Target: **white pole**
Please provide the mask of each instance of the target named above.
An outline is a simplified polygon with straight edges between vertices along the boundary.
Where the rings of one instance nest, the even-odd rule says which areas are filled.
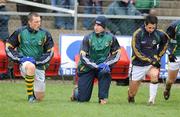
[[[63,12],[72,14],[73,17],[74,15],[74,10],[67,9],[65,8],[61,8],[53,6],[43,4],[39,3],[37,3],[25,0],[6,0],[8,1],[22,4],[27,5],[38,7],[52,10]]]
[[[78,32],[77,31],[77,25],[78,11],[78,2],[79,1],[75,0],[74,9],[75,13],[74,11],[74,33]]]

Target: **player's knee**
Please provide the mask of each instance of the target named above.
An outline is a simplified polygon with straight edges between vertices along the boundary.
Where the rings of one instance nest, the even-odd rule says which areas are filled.
[[[35,94],[36,100],[41,101],[43,100],[45,96],[44,92],[35,92]]]
[[[81,95],[79,92],[78,95],[78,101],[81,102],[88,102],[90,99],[90,97],[86,95]]]
[[[25,67],[25,68],[27,72],[27,75],[29,73],[30,74],[34,74],[35,72],[35,67],[36,69],[35,65],[29,62]]]
[[[157,75],[153,75],[149,78],[151,79],[151,83],[156,84],[158,83],[158,76]]]
[[[151,80],[150,82],[153,84],[157,84],[158,82],[158,80]]]
[[[34,85],[34,89],[36,100],[41,101],[44,99],[45,95],[45,82],[37,80],[35,80]]]
[[[78,98],[78,102],[87,102],[91,99],[88,98]]]

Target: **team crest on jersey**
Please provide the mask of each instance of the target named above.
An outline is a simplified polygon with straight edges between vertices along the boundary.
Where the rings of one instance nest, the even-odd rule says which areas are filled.
[[[157,43],[156,40],[153,40],[152,43],[154,45]]]
[[[38,45],[42,45],[42,41],[40,40],[38,43]]]
[[[106,43],[105,45],[106,47],[109,46],[109,43]]]

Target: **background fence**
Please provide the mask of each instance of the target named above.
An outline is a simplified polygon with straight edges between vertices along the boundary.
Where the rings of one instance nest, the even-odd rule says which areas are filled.
[[[25,16],[26,17],[29,12],[27,9],[33,10],[37,10],[42,17],[42,27],[48,29],[51,33],[54,40],[58,45],[59,43],[59,37],[62,35],[69,35],[73,34],[77,35],[81,35],[83,36],[89,33],[93,30],[93,19],[98,15],[93,13],[91,14],[84,13],[84,6],[76,3],[75,5],[70,7],[72,10],[65,9],[60,6],[52,6],[50,5],[50,1],[47,1],[42,4],[35,3],[35,4],[41,6],[41,8],[36,8],[32,7],[34,3],[29,2],[32,6],[29,8],[23,4],[19,4],[11,2],[7,2],[6,5],[6,12],[3,6],[3,11],[0,5],[0,32],[1,36],[3,34],[0,38],[8,38],[7,33],[12,34],[14,30],[15,30],[20,27],[24,24],[26,20]],[[108,9],[108,5],[113,1],[111,0],[104,0],[102,1],[106,4],[102,7],[104,12],[100,15],[105,15],[109,20],[107,24],[108,27],[107,30],[111,31],[117,35],[118,36],[122,35],[124,36],[126,35],[131,36],[134,30],[135,30],[143,24],[143,21],[145,14],[137,15],[112,15],[114,14],[108,15],[104,13]],[[177,14],[178,10],[179,10],[178,6],[180,6],[180,1],[172,0],[163,0],[165,1],[160,0],[159,5],[159,7],[155,8],[159,21],[158,24],[158,28],[162,29],[165,31],[167,27],[172,21],[180,19],[180,14]],[[68,18],[70,19],[65,19],[66,23],[64,24],[66,25],[70,22],[71,22],[70,27],[57,27],[55,21],[56,23],[57,17],[61,18],[58,20],[62,21],[62,17]],[[86,20],[90,23],[89,28],[85,28],[83,24]],[[25,8],[23,10],[18,6],[20,5]],[[23,0],[16,0],[25,3]],[[92,17],[91,24],[88,20],[91,19]],[[47,9],[42,9],[42,8],[46,8],[47,6]],[[113,25],[112,22],[116,22]],[[172,11],[175,9],[176,12]],[[165,13],[167,13],[166,15],[165,17]]]
[[[40,14],[42,17],[42,27],[46,28],[51,32],[54,39],[57,43],[60,34],[77,34],[84,35],[89,33],[93,28],[93,18],[97,16],[97,14],[87,14],[83,13],[84,11],[84,6],[76,4],[75,5],[74,7],[71,7],[74,12],[72,14],[68,12],[64,13],[65,12],[58,12],[62,10],[60,10],[55,7],[50,6],[50,0],[44,0],[47,6],[48,5],[47,9],[42,9],[38,8],[38,12],[42,11],[41,12]],[[111,30],[117,29],[116,34],[117,35],[132,35],[133,31],[143,24],[143,20],[144,16],[140,15],[136,16],[128,15],[111,15],[101,14],[107,17],[108,17],[110,26],[109,30],[113,31]],[[28,11],[24,10],[23,11],[17,12],[18,6],[19,8],[18,4],[12,2],[8,2],[7,4],[6,2],[6,12],[4,11],[0,11],[1,18],[0,19],[1,20],[0,24],[1,26],[5,26],[8,22],[8,26],[9,34],[10,34],[16,29],[22,25],[21,21],[22,22],[24,22],[25,18],[21,18],[28,14]],[[158,28],[165,30],[168,25],[169,25],[171,21],[180,19],[180,18],[176,16],[176,14],[173,16],[158,16],[164,13],[163,11],[166,7],[167,8],[166,12],[169,14],[168,12],[171,12],[168,10],[176,9],[177,12],[178,10],[175,6],[175,5],[179,4],[180,6],[180,1],[171,0],[173,1],[163,0],[165,1],[160,1],[160,3],[161,10],[157,10],[160,9],[160,8],[156,8],[156,11],[159,19]],[[62,17],[70,18],[72,27],[68,29],[56,27],[55,25],[55,21],[57,17],[63,18]],[[83,25],[84,20],[88,20],[92,17],[92,21],[90,25],[89,29],[85,28]],[[104,13],[107,9],[108,5],[113,1],[111,0],[103,0],[104,3],[103,10]],[[112,28],[110,22],[111,21],[112,21],[116,23],[115,24]],[[4,28],[4,30],[6,31],[2,32],[3,33],[7,32]],[[2,31],[4,27],[1,28]],[[42,5],[36,4],[40,6]],[[5,14],[6,16],[5,18],[4,16]],[[65,23],[69,23],[68,21]],[[174,6],[172,5],[173,2]],[[24,6],[23,4],[20,5]],[[4,18],[3,20],[2,15]],[[166,5],[169,4],[169,6]],[[58,19],[61,20],[63,19]]]

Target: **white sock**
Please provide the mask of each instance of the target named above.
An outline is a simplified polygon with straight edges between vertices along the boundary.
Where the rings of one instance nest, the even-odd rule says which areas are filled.
[[[154,84],[150,83],[150,84],[149,90],[150,96],[149,100],[154,101],[155,101],[156,96],[158,87],[158,84]]]

